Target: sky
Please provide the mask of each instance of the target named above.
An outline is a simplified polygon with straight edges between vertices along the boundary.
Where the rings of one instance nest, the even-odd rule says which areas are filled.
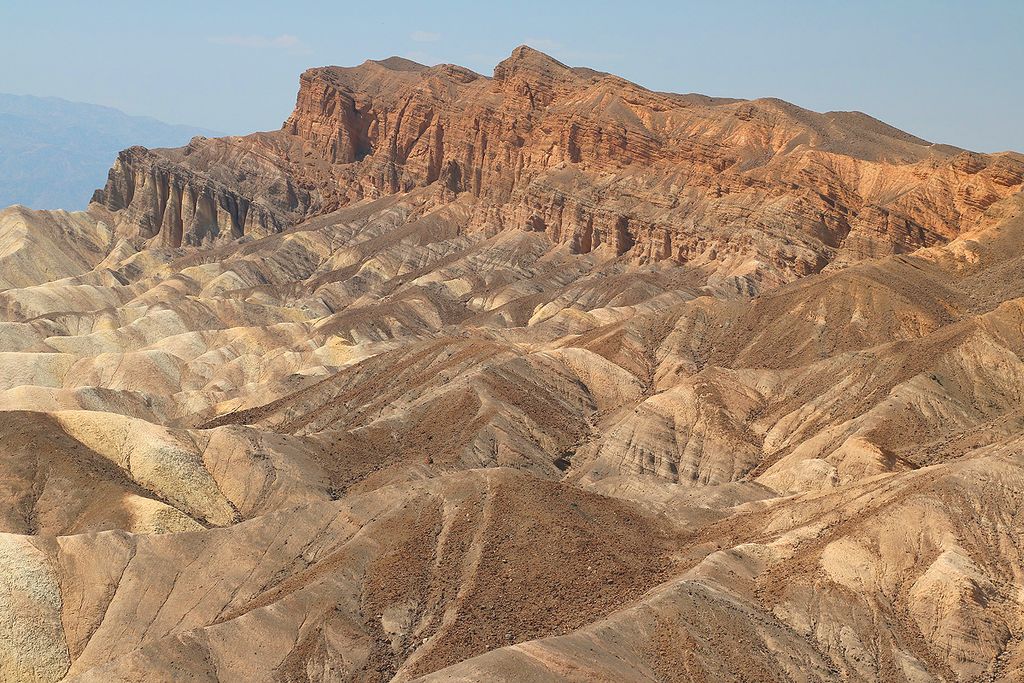
[[[806,2],[720,0],[716,2],[591,1],[369,2],[246,1],[104,2],[1,0],[0,15],[4,38],[0,45],[0,92],[53,96],[116,107],[128,113],[235,134],[278,128],[293,107],[300,73],[308,67],[332,64],[348,66],[397,54],[426,64],[457,63],[486,75],[519,44],[527,44],[569,64],[611,72],[655,90],[746,98],[775,96],[813,110],[860,110],[928,140],[985,152],[1024,149],[1024,0],[844,2],[825,0]]]

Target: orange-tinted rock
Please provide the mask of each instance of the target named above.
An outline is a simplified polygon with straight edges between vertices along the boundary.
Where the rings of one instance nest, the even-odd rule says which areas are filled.
[[[983,223],[987,207],[1023,187],[1024,165],[1015,155],[988,156],[928,143],[857,112],[814,113],[775,99],[744,101],[652,92],[611,75],[567,66],[524,45],[496,67],[492,80],[451,64],[429,67],[396,57],[351,68],[323,67],[302,73],[295,109],[280,131],[223,139],[197,139],[181,150],[128,150],[120,156],[96,201],[119,214],[121,229],[166,245],[194,244],[278,231],[297,221],[364,199],[436,184],[435,204],[471,197],[471,228],[538,229],[582,254],[606,244],[610,253],[645,260],[678,259],[755,291],[836,265],[941,243]]]

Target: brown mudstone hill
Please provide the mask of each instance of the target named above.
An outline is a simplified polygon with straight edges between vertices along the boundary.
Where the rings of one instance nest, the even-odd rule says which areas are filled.
[[[909,681],[1019,681],[1024,672],[1024,156],[984,155],[931,144],[857,113],[813,113],[776,100],[741,101],[659,93],[520,47],[488,78],[451,65],[427,67],[399,58],[303,73],[296,109],[280,131],[193,142],[178,150],[126,149],[87,213],[0,210],[0,681]]]

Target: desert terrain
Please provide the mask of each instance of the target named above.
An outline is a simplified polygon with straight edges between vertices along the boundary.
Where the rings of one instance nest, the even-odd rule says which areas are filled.
[[[295,109],[280,130],[229,138],[194,138],[185,148],[121,151],[86,212],[0,210],[0,681],[907,681],[1018,681],[1024,679],[1024,155],[976,153],[920,139],[858,112],[816,113],[776,99],[740,100],[652,92],[615,76],[564,64],[523,45],[485,76],[454,65],[425,66],[399,57],[302,73]]]

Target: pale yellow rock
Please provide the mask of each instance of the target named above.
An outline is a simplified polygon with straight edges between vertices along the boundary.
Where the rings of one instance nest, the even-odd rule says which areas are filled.
[[[45,682],[60,681],[71,664],[61,622],[62,598],[58,575],[45,551],[38,549],[31,538],[0,532],[0,643],[0,678],[6,681]]]

